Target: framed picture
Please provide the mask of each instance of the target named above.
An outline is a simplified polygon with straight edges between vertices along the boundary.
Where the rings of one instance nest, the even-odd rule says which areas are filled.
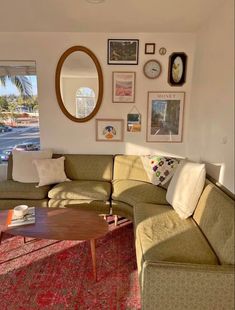
[[[113,72],[112,81],[113,86],[112,89],[112,100],[114,103],[118,103],[122,102],[127,103],[131,103],[135,102],[135,84],[136,76],[135,72]]]
[[[147,122],[147,142],[182,142],[183,120],[184,101],[185,93],[183,92],[148,92],[148,99]]]
[[[127,115],[127,132],[140,132],[141,130],[141,114],[137,113],[130,113],[128,114]]]
[[[96,141],[111,141],[119,142],[123,141],[124,131],[124,120],[122,119],[96,119]]]
[[[180,52],[178,53],[174,53],[169,56],[168,83],[172,86],[182,86],[186,81],[187,58],[187,55],[184,53]]]
[[[139,40],[135,39],[108,39],[108,64],[117,65],[136,65],[138,64],[139,44]]]
[[[145,46],[145,54],[155,54],[155,43],[146,43]]]

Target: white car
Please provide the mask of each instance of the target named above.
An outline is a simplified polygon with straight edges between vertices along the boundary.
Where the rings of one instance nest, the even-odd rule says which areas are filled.
[[[31,143],[21,143],[23,144],[16,145],[13,149],[17,150],[30,151],[34,151],[39,150],[39,146],[37,144]]]

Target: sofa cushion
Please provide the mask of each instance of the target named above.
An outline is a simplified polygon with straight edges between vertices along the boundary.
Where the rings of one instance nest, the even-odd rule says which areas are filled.
[[[234,225],[235,227],[234,221],[235,211],[234,200],[224,193],[216,186],[208,182],[209,183],[205,188],[201,196],[194,214],[193,217],[206,237],[213,248],[219,259],[222,264],[235,264],[234,235]]]
[[[65,154],[65,172],[68,178],[72,180],[83,180],[106,181],[111,181],[112,177],[113,169],[113,155],[92,155],[70,154]]]
[[[64,200],[58,199],[50,199],[47,205],[51,208],[74,208],[79,209],[92,210],[99,213],[100,214],[110,214],[110,203],[109,201],[91,200],[93,199],[88,200],[84,199],[62,199]]]
[[[145,170],[142,163],[141,156],[131,155],[116,155],[114,161],[114,172],[113,179],[122,179],[122,180],[126,179],[137,180],[147,182],[149,182],[149,179]]]
[[[170,205],[172,205],[175,210],[183,220],[192,215],[195,209],[200,196],[203,190],[205,183],[206,173],[205,164],[194,163],[192,162],[184,161],[177,167],[176,171],[171,180],[169,186],[167,190],[166,198]]]
[[[5,180],[7,181],[2,181],[0,184],[0,199],[42,199],[47,198],[48,191],[50,190],[51,186],[45,186],[38,188],[36,187],[37,183],[23,183],[11,180]]]
[[[137,203],[142,202],[146,202],[160,204],[168,204],[166,200],[166,190],[158,186],[148,183],[140,181],[132,180],[113,180],[113,190],[112,199],[124,202],[133,206]]]
[[[133,221],[134,214],[133,216],[134,209],[133,211],[133,206],[130,205],[123,202],[119,201],[112,200],[112,213],[113,215],[117,215],[123,217],[124,217],[132,221]]]
[[[86,199],[91,200],[89,199],[105,201],[109,200],[111,192],[111,183],[107,182],[97,181],[71,181],[69,182],[65,182],[58,184],[51,189],[48,194],[48,197],[54,199],[77,199],[81,200],[82,199]]]
[[[44,199],[0,199],[0,210],[2,210],[13,209],[15,206],[20,205],[27,205],[30,207],[48,207],[48,199],[46,198]]]
[[[174,262],[198,264],[218,264],[218,260],[206,239],[196,224],[191,218],[184,220],[180,219],[177,213],[169,206],[140,203],[134,206],[134,218],[136,233],[137,244],[139,244],[137,251],[138,261],[144,260],[147,261],[159,261]]]

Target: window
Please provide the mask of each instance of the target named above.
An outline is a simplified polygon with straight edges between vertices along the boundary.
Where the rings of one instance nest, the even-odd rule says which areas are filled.
[[[39,127],[39,116],[37,96],[37,87],[36,64],[32,61],[0,61],[0,162],[7,162],[9,155],[14,147],[16,148],[20,145],[32,145],[27,150],[40,148]]]
[[[76,117],[81,118],[83,118],[90,114],[93,110],[95,106],[95,94],[93,90],[93,89],[86,87],[82,87],[80,88],[79,88],[76,94]]]

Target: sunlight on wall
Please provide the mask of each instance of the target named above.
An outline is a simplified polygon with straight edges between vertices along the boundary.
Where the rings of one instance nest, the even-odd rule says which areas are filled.
[[[166,156],[180,158],[184,158],[181,156],[179,156],[179,154],[171,152],[167,152],[163,150],[163,147],[157,147],[155,143],[151,148],[151,146],[147,147],[147,146],[126,142],[125,145],[125,154],[134,155],[162,155]]]

